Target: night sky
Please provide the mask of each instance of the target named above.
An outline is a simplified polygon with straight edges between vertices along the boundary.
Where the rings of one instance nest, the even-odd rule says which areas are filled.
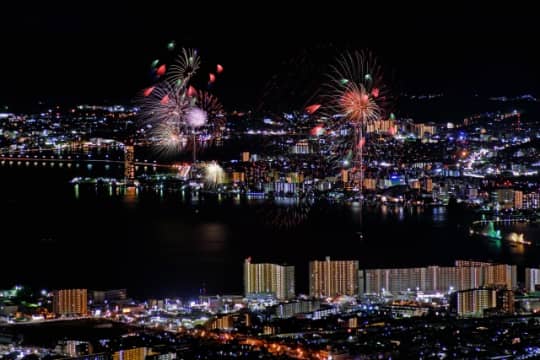
[[[83,2],[70,10],[61,5],[35,8],[29,5],[24,9],[3,9],[0,24],[0,44],[2,51],[0,63],[0,103],[21,107],[39,100],[66,102],[128,102],[135,96],[138,90],[150,84],[149,65],[154,58],[165,58],[167,41],[175,40],[179,46],[200,48],[203,64],[210,67],[217,63],[224,64],[225,72],[212,90],[219,95],[227,109],[263,106],[273,107],[276,97],[264,100],[264,92],[281,92],[271,80],[284,88],[285,97],[306,97],[314,84],[303,85],[313,79],[310,72],[321,70],[341,48],[369,48],[380,58],[395,92],[422,92],[437,91],[494,95],[530,92],[536,94],[540,87],[538,66],[540,59],[536,49],[539,32],[534,20],[534,9],[483,8],[394,8],[390,3],[359,13],[342,5],[331,8],[293,10],[277,3],[261,8],[228,7],[203,4],[196,7],[178,3],[169,6],[165,3],[148,2],[144,8],[99,5],[93,2]]]

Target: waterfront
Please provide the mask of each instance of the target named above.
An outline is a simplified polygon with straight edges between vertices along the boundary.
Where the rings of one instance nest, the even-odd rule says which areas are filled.
[[[449,265],[456,258],[470,258],[536,266],[540,248],[534,242],[531,246],[516,245],[468,236],[468,227],[461,216],[448,216],[446,208],[409,208],[378,206],[364,207],[364,216],[360,217],[360,205],[318,204],[304,212],[293,205],[271,206],[261,199],[190,199],[180,192],[156,191],[133,192],[111,191],[106,187],[98,191],[91,187],[82,187],[77,191],[68,181],[76,175],[117,176],[122,168],[113,166],[107,170],[100,164],[89,169],[82,163],[79,167],[63,168],[44,166],[1,166],[0,174],[3,180],[0,196],[5,211],[2,217],[3,247],[0,270],[21,283],[47,288],[66,287],[112,288],[125,287],[135,296],[194,296],[204,286],[207,293],[240,293],[242,289],[242,261],[248,255],[257,261],[286,262],[296,266],[298,292],[307,292],[309,260],[326,256],[345,259],[359,259],[361,267],[382,267],[415,266],[434,264]],[[539,239],[540,229],[523,224],[515,224],[503,231],[523,232],[527,240]],[[301,220],[297,226],[276,227],[275,224],[297,214]],[[14,285],[10,282],[0,284],[4,287]]]

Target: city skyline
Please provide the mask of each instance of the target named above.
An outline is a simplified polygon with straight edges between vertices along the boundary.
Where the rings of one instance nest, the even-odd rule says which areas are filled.
[[[7,5],[0,22],[0,203],[3,240],[0,255],[0,360],[79,360],[276,359],[327,360],[366,358],[537,358],[540,354],[540,73],[534,6],[437,4],[437,10],[425,4],[309,4],[212,4],[208,3],[78,4],[74,7],[54,3]]]

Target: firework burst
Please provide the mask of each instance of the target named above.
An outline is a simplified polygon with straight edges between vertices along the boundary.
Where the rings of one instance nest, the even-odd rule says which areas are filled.
[[[190,81],[196,73],[200,66],[200,59],[197,50],[193,49],[182,49],[176,60],[170,69],[169,76],[170,81],[177,86],[183,87],[187,87]]]
[[[205,182],[206,186],[210,187],[215,187],[221,184],[225,181],[225,173],[223,169],[219,164],[215,162],[211,162],[206,165],[205,172]]]
[[[327,112],[334,117],[337,113],[342,116],[341,118],[351,124],[365,124],[379,119],[385,115],[386,104],[388,97],[388,91],[383,81],[382,70],[375,57],[370,53],[366,51],[357,51],[351,53],[349,52],[342,55],[338,58],[336,63],[332,65],[328,77],[329,81],[325,84],[326,102]]]
[[[200,59],[196,50],[190,49],[182,49],[171,66],[161,65],[156,73],[162,78],[160,82],[143,90],[138,100],[140,107],[139,118],[144,126],[143,131],[159,150],[169,152],[182,150],[186,148],[186,143],[190,142],[193,153],[194,162],[196,158],[197,141],[213,139],[220,136],[225,124],[224,111],[217,98],[205,91],[195,89],[192,83],[197,71],[200,67]],[[220,64],[217,68],[219,74],[224,69]],[[175,46],[167,48],[172,51]],[[215,81],[215,75],[211,74]]]
[[[139,118],[146,124],[148,123],[152,124],[166,122],[185,123],[184,119],[187,112],[195,103],[195,99],[188,96],[185,91],[176,87],[167,81],[163,81],[143,91],[143,96],[139,98],[140,108]]]
[[[207,135],[211,136],[211,138],[216,139],[220,138],[225,128],[226,119],[224,110],[222,105],[218,98],[206,91],[198,90],[196,93],[196,97],[197,105],[200,109],[206,112],[207,116],[207,122],[203,132]]]
[[[187,114],[193,105],[194,99],[187,96],[185,92],[166,81],[164,81],[150,88],[152,91],[145,90],[139,100],[140,106],[139,117],[145,127],[150,139],[156,146],[159,152],[164,152],[171,153],[185,148],[186,120]]]
[[[350,135],[346,141],[347,145],[343,147],[343,142],[336,141],[336,146],[333,152],[343,154],[350,158],[346,162],[351,164],[354,173],[359,174],[359,178],[353,177],[354,181],[359,187],[361,192],[363,177],[363,149],[366,143],[365,135],[367,126],[384,117],[388,95],[387,89],[383,81],[382,70],[376,59],[371,53],[364,51],[343,53],[337,60],[335,64],[331,66],[327,81],[324,87],[325,110],[328,120],[328,127],[332,129],[332,133],[345,133]]]
[[[157,145],[158,151],[166,153],[175,153],[181,151],[186,148],[188,142],[188,138],[185,133],[183,129],[178,127],[177,124],[171,123],[161,123],[153,130],[152,135],[153,139]]]

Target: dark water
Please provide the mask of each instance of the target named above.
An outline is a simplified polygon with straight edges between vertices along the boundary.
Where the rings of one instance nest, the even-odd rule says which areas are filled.
[[[298,292],[306,292],[308,287],[308,261],[329,256],[342,259],[359,259],[361,267],[384,267],[451,264],[454,259],[463,258],[503,261],[524,265],[539,265],[540,248],[535,245],[525,247],[493,242],[467,236],[468,224],[460,223],[461,217],[448,217],[445,208],[422,209],[416,208],[365,207],[361,218],[359,206],[318,204],[308,211],[294,206],[269,206],[261,200],[221,199],[215,198],[189,199],[177,192],[153,191],[134,193],[116,192],[105,187],[97,192],[94,187],[80,187],[77,192],[68,182],[73,176],[88,174],[118,175],[121,170],[115,165],[106,169],[95,165],[90,170],[84,164],[79,167],[21,166],[0,165],[1,186],[0,191],[1,217],[0,288],[21,283],[43,288],[70,287],[106,288],[127,287],[132,296],[195,296],[203,286],[209,294],[240,293],[242,289],[242,260],[250,255],[254,261],[285,262],[296,266]],[[539,229],[517,225],[502,231],[525,232],[527,240],[539,239]],[[289,226],[291,222],[299,222],[297,226]],[[363,240],[358,233],[362,228]]]

